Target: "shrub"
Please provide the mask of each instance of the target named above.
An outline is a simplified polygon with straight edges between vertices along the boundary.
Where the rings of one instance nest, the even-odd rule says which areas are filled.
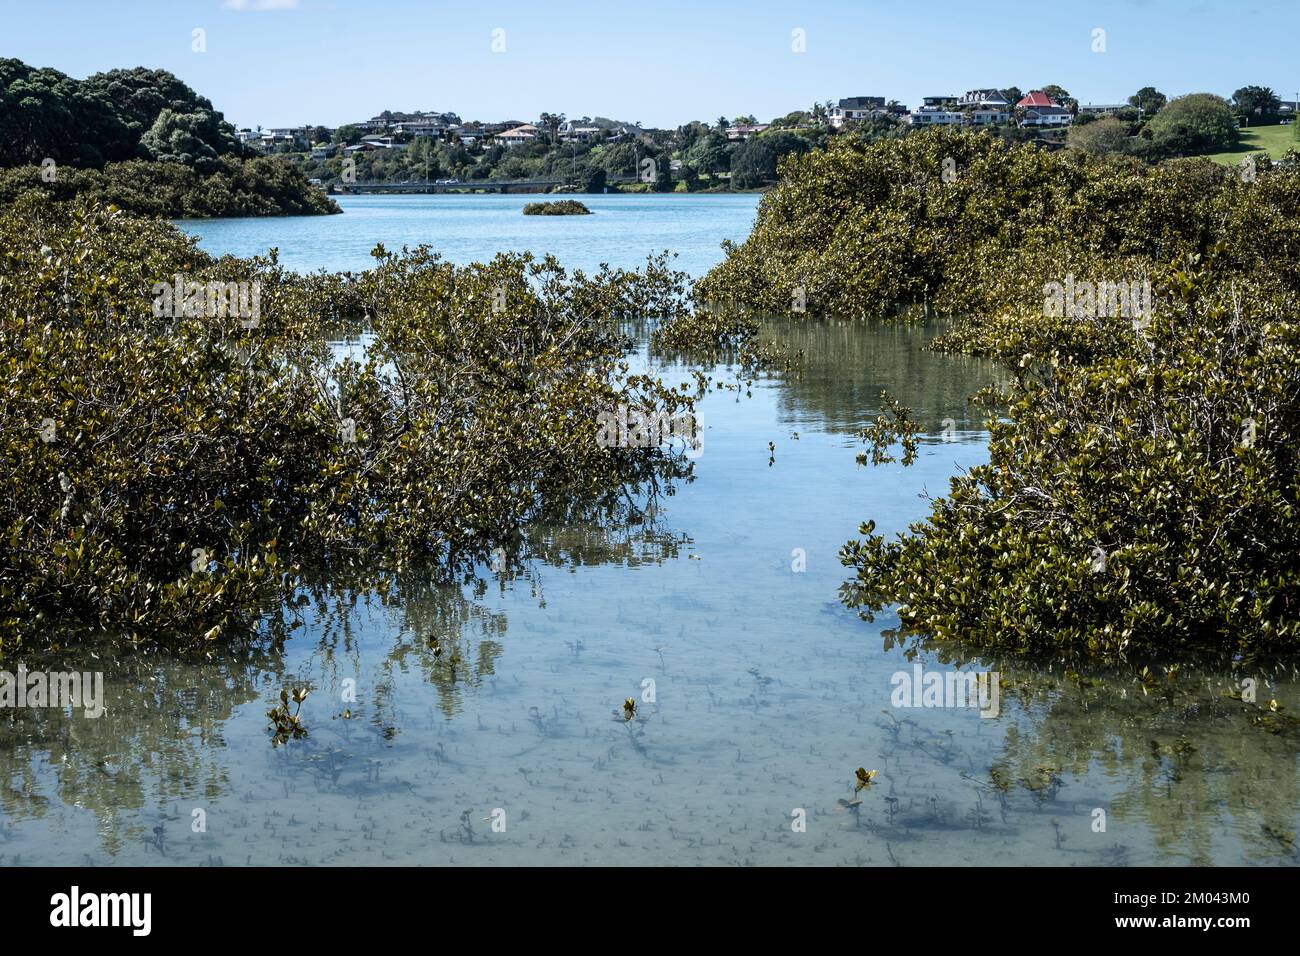
[[[525,215],[589,215],[592,211],[579,200],[559,200],[551,202],[540,202],[526,204],[523,210]]]
[[[782,182],[762,200],[754,232],[696,287],[697,300],[788,314],[797,300],[815,314],[884,316],[902,304],[923,303],[962,318],[934,346],[998,357],[1013,371],[1010,388],[987,396],[990,462],[956,478],[925,519],[889,541],[868,521],[841,556],[854,573],[843,598],[868,615],[894,605],[906,631],[1008,650],[1071,658],[1294,654],[1300,644],[1296,436],[1300,385],[1300,169],[1263,162],[1253,183],[1202,159],[1159,164],[1006,146],[982,134],[939,131],[865,147],[849,142],[787,161]],[[1048,314],[1046,288],[1069,277],[1087,281],[1150,282],[1151,314]],[[918,453],[921,429],[907,410],[887,400],[885,415],[864,433],[872,462],[888,463],[898,442],[906,465]],[[704,335],[731,336],[737,327],[708,314],[695,322]],[[672,338],[689,341],[688,320],[677,320]]]
[[[606,448],[597,442],[600,415],[620,405],[676,414],[690,407],[691,397],[623,369],[626,340],[611,317],[619,313],[679,311],[684,278],[653,261],[644,272],[566,273],[552,260],[505,254],[486,264],[456,267],[422,248],[397,256],[377,248],[375,269],[360,276],[286,273],[273,258],[211,260],[172,227],[84,202],[68,208],[27,195],[0,216],[0,459],[5,489],[0,516],[0,652],[93,629],[188,646],[253,629],[262,613],[318,576],[405,573],[415,569],[438,580],[464,575],[495,546],[513,546],[526,523],[540,519],[627,514],[639,497],[684,474],[682,457],[664,448]],[[154,315],[158,285],[185,281],[259,282],[260,317],[254,329],[232,315]],[[327,344],[327,327],[349,321],[373,336],[363,361],[339,359]]]
[[[211,174],[200,174],[195,168],[174,162],[135,160],[109,164],[100,170],[59,167],[54,182],[44,182],[37,166],[17,167],[0,172],[0,206],[11,204],[24,193],[35,193],[56,201],[80,197],[142,216],[173,218],[326,214],[342,212],[333,200],[309,184],[298,166],[266,156],[243,161],[226,155],[211,161]]]
[[[1171,156],[1185,156],[1227,150],[1235,146],[1238,140],[1236,122],[1227,101],[1213,94],[1199,93],[1175,98],[1159,111],[1148,124],[1154,144]]]

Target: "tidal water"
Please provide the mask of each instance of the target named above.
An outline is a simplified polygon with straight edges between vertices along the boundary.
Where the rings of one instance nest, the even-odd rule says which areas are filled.
[[[1300,807],[1295,735],[1251,722],[1254,711],[1226,695],[1254,679],[1259,702],[1300,709],[1296,683],[1272,674],[1187,672],[1151,690],[1113,673],[1069,678],[1050,667],[983,660],[954,647],[913,649],[897,643],[892,613],[867,624],[838,602],[839,549],[869,517],[890,534],[921,518],[955,473],[985,461],[985,436],[965,399],[998,375],[989,363],[923,351],[934,328],[813,320],[769,322],[768,336],[806,355],[801,369],[710,393],[699,408],[705,439],[692,482],[679,484],[651,522],[630,527],[572,526],[530,529],[531,559],[515,577],[487,574],[486,588],[419,588],[388,604],[366,599],[310,605],[284,647],[225,654],[204,662],[87,648],[57,666],[105,672],[108,711],[98,719],[44,708],[0,714],[0,864],[573,864],[962,865],[1295,864]],[[367,246],[430,243],[458,262],[505,249],[554,250],[566,264],[634,266],[656,248],[677,248],[681,267],[697,275],[719,259],[718,241],[745,236],[755,197],[595,197],[595,217],[524,220],[515,197],[364,197],[329,219],[183,223],[211,251],[248,255],[276,245],[293,268],[363,268]],[[915,466],[858,467],[856,433],[878,415],[882,388],[910,406],[929,431]],[[899,706],[896,674],[911,675],[999,670],[997,707]],[[301,714],[309,736],[273,748],[266,712],[290,686],[312,687]],[[430,637],[463,650],[464,666],[453,676],[433,654]],[[664,363],[643,345],[637,360],[674,381],[688,369]],[[854,793],[855,769],[876,770],[871,786]],[[624,721],[622,702],[635,698],[637,717]]]
[[[591,271],[606,262],[615,267],[634,268],[644,264],[646,256],[668,250],[676,254],[675,267],[698,277],[722,258],[719,247],[724,238],[740,242],[749,234],[759,197],[753,194],[712,195],[601,194],[577,196],[593,213],[587,216],[523,216],[522,209],[527,203],[562,198],[530,194],[484,195],[376,195],[336,197],[344,210],[343,215],[261,219],[189,220],[177,224],[200,239],[200,247],[212,254],[256,254],[277,246],[282,264],[297,271],[361,271],[375,264],[370,252],[381,243],[389,252],[428,243],[452,262],[463,264],[487,260],[499,252],[553,253],[567,268]]]

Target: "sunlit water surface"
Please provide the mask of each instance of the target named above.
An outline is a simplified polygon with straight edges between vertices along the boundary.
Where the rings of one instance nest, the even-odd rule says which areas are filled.
[[[99,720],[39,709],[0,715],[0,864],[568,864],[1069,865],[1295,863],[1298,811],[1295,737],[1252,725],[1247,708],[1223,695],[1255,676],[1260,701],[1300,707],[1295,685],[1257,674],[1183,674],[1172,690],[1151,694],[1117,678],[1082,686],[1044,668],[1003,665],[999,715],[986,718],[973,708],[892,707],[893,674],[958,666],[959,650],[923,650],[912,660],[890,639],[891,613],[867,624],[838,602],[839,548],[867,517],[891,533],[926,513],[922,493],[943,494],[950,476],[985,459],[985,437],[964,400],[997,375],[989,364],[922,351],[933,329],[818,321],[771,323],[768,334],[806,355],[802,370],[711,393],[699,408],[705,439],[694,482],[679,485],[650,525],[532,529],[536,555],[523,575],[490,578],[487,589],[436,588],[393,607],[365,601],[311,608],[285,649],[229,654],[203,664],[90,649],[58,666],[106,671],[109,709]],[[717,241],[746,234],[754,197],[596,197],[594,218],[524,220],[517,197],[374,197],[348,201],[344,217],[186,224],[210,251],[252,254],[275,244],[294,268],[363,268],[369,246],[431,243],[456,262],[480,259],[499,249],[551,250],[584,269],[599,261],[630,267],[659,247],[678,248],[682,267],[698,275],[719,258]],[[912,407],[931,432],[915,466],[857,467],[855,433],[876,417],[882,388]],[[273,749],[265,713],[286,685],[314,688],[301,712],[310,736]],[[429,637],[464,648],[465,666],[452,678],[432,652]],[[878,771],[854,807],[853,771],[860,766]],[[638,359],[676,381],[687,370],[663,366],[643,349]],[[624,722],[621,702],[638,699],[639,716]],[[965,668],[999,666],[967,658]]]

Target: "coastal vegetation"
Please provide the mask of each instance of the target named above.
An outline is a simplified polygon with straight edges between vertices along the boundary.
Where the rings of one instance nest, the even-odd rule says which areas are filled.
[[[23,166],[0,170],[0,206],[8,205],[25,193],[36,193],[53,202],[80,198],[106,205],[112,205],[136,215],[164,218],[194,218],[323,214],[340,212],[338,205],[319,189],[312,188],[292,165],[273,158],[220,156],[206,175],[187,165],[165,161],[130,160],[108,164],[101,169],[61,168],[51,180],[40,166]]]
[[[339,206],[311,185],[294,164],[260,157],[245,149],[219,111],[170,72],[142,68],[109,71],[78,80],[52,69],[32,67],[16,59],[0,59],[0,204],[11,204],[17,196],[31,191],[56,200],[78,196],[101,201],[138,214],[171,217],[245,216],[337,213]]]
[[[696,385],[668,386],[628,370],[618,316],[678,314],[685,306],[685,279],[658,258],[638,271],[565,272],[554,260],[502,254],[485,264],[456,267],[423,248],[395,254],[376,247],[374,268],[362,274],[297,275],[271,257],[211,259],[172,226],[83,200],[59,204],[28,193],[0,213],[0,361],[3,365],[0,453],[6,495],[0,506],[0,653],[95,632],[189,648],[255,631],[262,615],[291,601],[311,582],[377,582],[412,573],[433,581],[465,580],[489,555],[513,553],[528,523],[541,520],[629,521],[691,468],[684,455],[668,446],[597,441],[601,417],[629,410],[676,417],[691,411]],[[368,335],[360,358],[331,350],[327,330],[348,322]]]
[[[590,215],[591,211],[586,205],[579,201],[570,199],[547,202],[527,203],[523,209],[523,215],[539,215],[544,216],[567,215]]]
[[[1296,459],[1299,311],[1300,173],[1262,160],[1253,178],[1200,159],[1156,164],[1007,145],[987,135],[938,132],[865,146],[850,141],[784,161],[781,186],[764,197],[753,233],[699,284],[695,295],[715,313],[742,310],[823,316],[951,315],[957,324],[935,347],[995,357],[1007,367],[1009,384],[977,397],[990,429],[989,462],[956,477],[925,520],[888,539],[868,520],[841,556],[853,573],[842,597],[867,615],[892,607],[907,631],[991,648],[1072,658],[1137,659],[1208,653],[1245,656],[1295,652],[1300,631]],[[912,461],[934,430],[889,401],[884,415],[863,433],[873,462]],[[1063,309],[1059,292],[1108,284],[1150,290],[1146,298],[1097,298],[1075,290]]]

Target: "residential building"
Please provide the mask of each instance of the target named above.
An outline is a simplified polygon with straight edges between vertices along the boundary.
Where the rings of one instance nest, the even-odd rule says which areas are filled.
[[[727,139],[731,141],[741,141],[746,140],[768,129],[770,124],[733,124],[727,128]]]
[[[601,127],[592,125],[580,121],[566,120],[559,128],[561,141],[568,142],[588,143],[599,140],[603,131]]]
[[[937,109],[930,109],[922,108],[907,115],[907,121],[909,125],[927,126],[940,125],[959,125],[964,122],[966,113]]]
[[[1019,123],[1020,127],[1057,127],[1069,125],[1072,121],[1072,116],[1068,110],[1058,106],[1046,106],[1044,107],[1035,107],[1024,110]]]
[[[1107,115],[1111,115],[1123,109],[1127,108],[1127,104],[1088,104],[1077,107],[1080,114],[1088,114],[1100,116]]]
[[[1035,90],[1027,94],[1015,104],[1016,109],[1021,109],[1045,107],[1059,107],[1059,105],[1052,100],[1045,93],[1040,90]]]
[[[314,127],[308,126],[286,128],[271,128],[270,134],[276,144],[287,142],[291,143],[297,148],[305,149],[309,147],[311,134]]]
[[[532,124],[523,124],[506,130],[496,135],[496,141],[508,147],[513,147],[533,142],[538,139],[539,128]]]
[[[363,146],[368,146],[374,149],[405,149],[405,144],[397,142],[392,135],[369,134],[362,137],[358,145]]]
[[[954,96],[928,96],[923,98],[923,103],[922,110],[927,108],[940,110],[956,106],[958,102],[958,97]]]
[[[964,107],[973,107],[981,109],[1005,109],[1010,107],[1010,103],[998,89],[979,89],[966,92],[964,96],[959,99],[957,105]]]
[[[471,145],[478,141],[483,135],[478,126],[468,126],[460,124],[456,124],[446,127],[443,136],[449,140],[456,140],[466,145]]]
[[[1012,112],[1006,108],[977,108],[967,112],[966,115],[971,125],[978,126],[993,126],[1000,125],[1010,122],[1012,118]]]
[[[885,98],[873,96],[857,96],[841,98],[835,106],[831,108],[828,114],[829,123],[834,127],[841,128],[845,123],[864,120],[873,113],[885,110]]]
[[[418,119],[395,123],[390,130],[395,134],[415,137],[438,138],[449,127],[439,119],[428,120],[424,119]]]

